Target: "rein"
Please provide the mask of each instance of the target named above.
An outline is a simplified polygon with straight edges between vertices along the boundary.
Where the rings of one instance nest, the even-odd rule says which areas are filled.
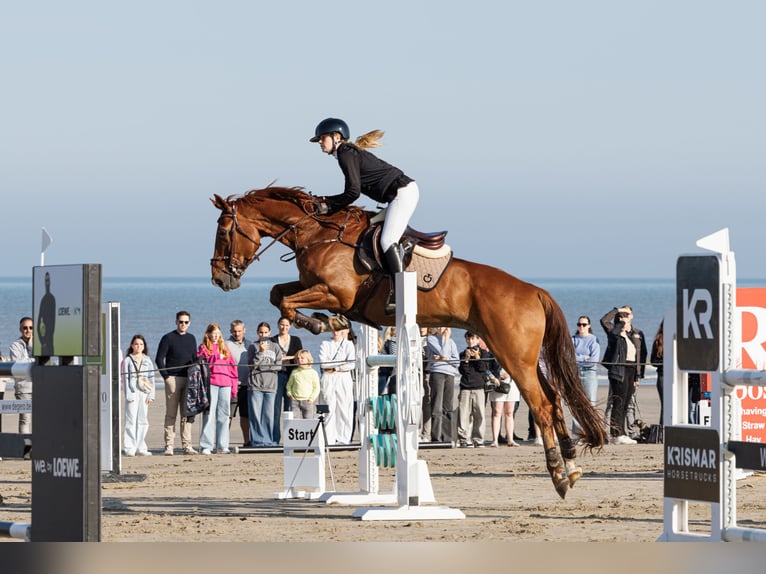
[[[288,262],[294,259],[302,252],[318,245],[337,242],[350,247],[355,248],[359,245],[348,241],[343,238],[343,234],[349,222],[350,212],[346,212],[345,220],[342,225],[337,226],[338,236],[330,239],[319,240],[304,246],[298,245],[298,227],[301,223],[310,218],[323,223],[315,214],[310,212],[304,207],[305,215],[294,223],[287,225],[285,229],[275,236],[269,244],[259,250],[260,242],[252,237],[241,228],[237,220],[236,202],[230,202],[231,208],[231,213],[223,213],[220,217],[231,217],[233,222],[231,233],[238,233],[255,245],[257,250],[246,262],[240,262],[233,257],[234,245],[233,236],[230,242],[229,254],[224,256],[211,258],[211,262],[220,261],[227,262],[229,270],[234,277],[240,277],[251,263],[260,259],[263,254],[270,248],[292,231],[295,235],[295,247],[293,253],[280,256],[281,261]]]

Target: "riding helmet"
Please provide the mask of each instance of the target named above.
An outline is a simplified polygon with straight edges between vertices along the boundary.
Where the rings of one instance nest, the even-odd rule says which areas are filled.
[[[326,118],[317,125],[315,131],[315,136],[309,140],[312,142],[318,142],[323,135],[338,132],[341,136],[342,140],[348,140],[350,136],[350,131],[346,122],[341,119],[335,118]]]

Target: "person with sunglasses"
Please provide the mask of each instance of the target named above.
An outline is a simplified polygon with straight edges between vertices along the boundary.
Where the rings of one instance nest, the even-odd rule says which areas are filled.
[[[600,358],[600,345],[598,339],[592,332],[591,321],[588,316],[582,315],[577,320],[577,330],[572,336],[580,378],[591,404],[595,406],[597,402],[597,369]],[[576,436],[581,430],[577,420],[573,418],[572,425],[572,433]]]
[[[19,325],[20,337],[11,343],[9,349],[10,361],[22,363],[30,362],[34,362],[33,345],[34,322],[32,318],[24,316],[20,321]],[[16,400],[28,400],[32,399],[32,380],[29,378],[20,377],[15,379],[14,384],[14,394]],[[32,431],[32,413],[19,413],[18,430],[19,434],[30,434]]]
[[[192,444],[192,423],[187,417],[183,416],[182,407],[186,391],[187,379],[187,370],[197,357],[197,345],[195,336],[188,332],[190,321],[190,313],[186,311],[177,311],[176,316],[176,329],[164,335],[159,342],[155,363],[164,381],[166,410],[164,423],[165,455],[174,455],[175,425],[179,412],[181,416],[180,427],[183,452],[187,455],[192,455],[197,453]]]

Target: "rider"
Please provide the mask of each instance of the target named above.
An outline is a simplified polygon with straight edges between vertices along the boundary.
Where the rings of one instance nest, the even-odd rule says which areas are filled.
[[[401,171],[370,153],[366,148],[379,146],[378,140],[384,133],[376,129],[358,138],[355,143],[349,143],[350,131],[346,122],[337,118],[326,118],[317,125],[311,142],[318,142],[322,151],[337,158],[345,179],[344,193],[320,198],[315,210],[318,215],[332,214],[349,205],[363,194],[379,202],[387,202],[388,206],[380,238],[380,243],[391,275],[403,271],[403,250],[399,242],[417,205],[419,192],[416,182]],[[393,305],[391,296],[386,309],[390,311]]]

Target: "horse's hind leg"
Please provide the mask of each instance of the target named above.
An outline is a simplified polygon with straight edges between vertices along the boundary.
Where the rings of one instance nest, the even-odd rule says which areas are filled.
[[[558,431],[555,425],[555,407],[541,391],[539,388],[529,394],[525,397],[533,416],[541,431],[546,461],[546,465],[557,493],[564,499],[570,486],[570,480],[567,476],[560,456],[556,447],[554,430]]]
[[[566,423],[560,401],[558,396],[553,404],[553,427],[559,442],[559,446],[566,470],[567,478],[570,487],[572,487],[582,475],[582,469],[576,463],[576,447],[571,437],[568,433]]]

